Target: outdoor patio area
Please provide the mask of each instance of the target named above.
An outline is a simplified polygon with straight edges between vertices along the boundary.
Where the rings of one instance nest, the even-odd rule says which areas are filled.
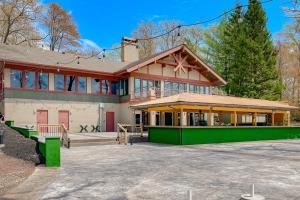
[[[251,184],[255,184],[256,192],[262,195],[267,199],[295,199],[299,198],[300,182],[300,140],[282,140],[276,141],[255,142],[184,146],[158,145],[148,143],[143,143],[131,145],[108,145],[84,147],[76,147],[69,149],[62,149],[62,166],[54,172],[52,168],[49,178],[49,169],[39,168],[28,180],[5,196],[6,198],[51,199],[135,199],[186,199],[188,189],[193,191],[193,199],[208,199],[212,200],[227,199],[239,199],[240,195],[250,192]],[[35,185],[40,185],[37,190],[33,189]]]

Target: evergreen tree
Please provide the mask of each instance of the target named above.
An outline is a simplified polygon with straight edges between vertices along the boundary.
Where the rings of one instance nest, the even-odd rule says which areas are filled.
[[[278,72],[276,66],[276,51],[274,47],[272,42],[271,35],[268,31],[266,26],[267,20],[266,15],[259,0],[249,0],[249,5],[247,11],[244,16],[243,27],[244,37],[243,50],[245,51],[244,58],[245,63],[248,68],[247,73],[248,73],[246,79],[244,83],[244,91],[240,93],[243,96],[276,100],[280,98],[282,88],[282,84],[278,76]]]
[[[217,27],[215,31],[206,35],[205,40],[207,47],[204,52],[210,55],[208,62],[215,66],[216,70],[224,77],[228,84],[224,88],[227,93],[237,96],[256,98],[273,99],[279,99],[281,93],[282,85],[278,77],[278,73],[276,67],[276,53],[271,38],[271,36],[266,27],[266,16],[261,4],[258,0],[249,0],[249,6],[246,12],[244,13],[240,4],[237,4],[235,10],[229,17],[225,17]]]

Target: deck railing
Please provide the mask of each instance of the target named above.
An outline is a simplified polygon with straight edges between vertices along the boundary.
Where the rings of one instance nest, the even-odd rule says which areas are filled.
[[[126,145],[128,144],[128,140],[130,136],[131,136],[135,133],[136,134],[140,134],[141,137],[143,137],[143,124],[124,124],[118,123],[117,126],[117,134],[118,132],[117,140],[119,143],[120,144],[124,143]],[[134,132],[130,132],[128,131],[128,127],[130,127],[134,128],[135,131]]]
[[[48,137],[60,137],[61,139],[61,145],[63,146],[70,147],[70,140],[68,134],[68,132],[64,124],[38,124],[37,127],[37,129],[39,136]]]

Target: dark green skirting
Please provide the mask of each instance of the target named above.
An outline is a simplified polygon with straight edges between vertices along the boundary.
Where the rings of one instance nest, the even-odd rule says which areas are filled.
[[[300,127],[149,127],[148,136],[150,142],[157,143],[171,144],[182,145],[201,144],[220,143],[235,142],[252,141],[267,140],[290,139],[295,139],[300,138]]]

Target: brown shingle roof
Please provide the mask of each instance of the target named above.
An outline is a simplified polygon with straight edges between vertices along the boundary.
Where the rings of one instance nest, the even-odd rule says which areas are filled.
[[[216,106],[233,107],[257,108],[266,109],[273,109],[288,110],[299,109],[296,107],[287,105],[287,104],[277,101],[273,101],[258,99],[245,98],[228,96],[210,95],[204,94],[184,93],[175,95],[161,98],[145,102],[131,106],[133,108],[142,108],[157,107],[167,105],[185,104],[200,105]]]
[[[59,66],[68,68],[77,69],[96,71],[111,73],[118,71],[130,63],[127,62],[103,62],[97,58],[81,59],[78,65],[76,59],[77,55],[68,53],[62,54],[62,53],[45,50],[38,48],[34,48],[14,45],[10,45],[0,44],[0,60],[12,61],[16,62],[36,64],[48,66]],[[63,63],[58,65],[57,62]],[[74,62],[70,61],[74,60]]]

